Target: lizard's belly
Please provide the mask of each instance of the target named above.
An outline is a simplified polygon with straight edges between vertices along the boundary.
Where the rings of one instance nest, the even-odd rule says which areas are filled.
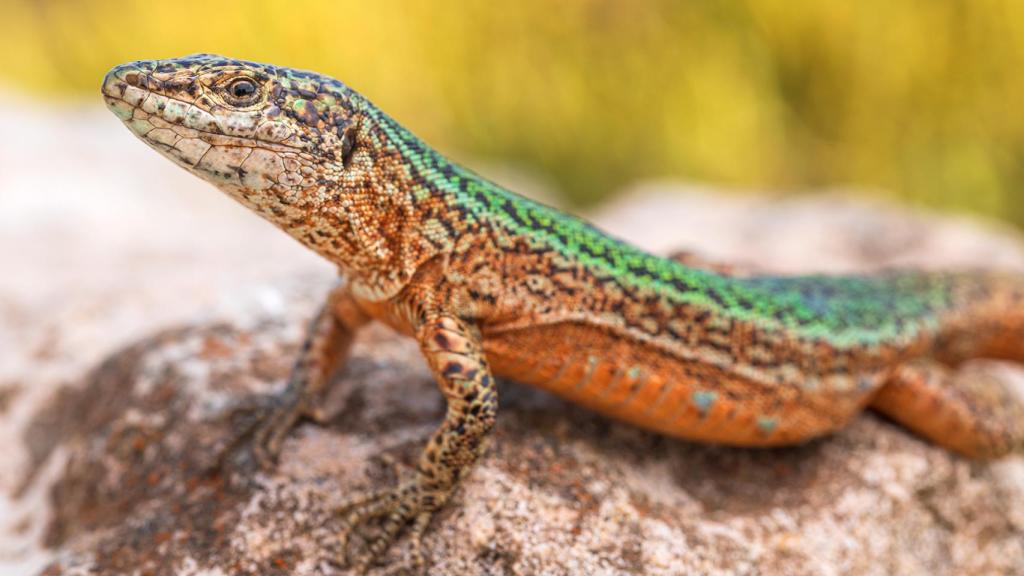
[[[810,392],[793,385],[770,384],[749,380],[725,369],[680,359],[667,352],[597,327],[572,322],[490,333],[484,330],[484,349],[495,374],[544,389],[603,414],[665,434],[693,440],[741,445],[780,445],[798,443],[840,427],[863,407],[868,398],[862,391],[856,392],[822,389]]]

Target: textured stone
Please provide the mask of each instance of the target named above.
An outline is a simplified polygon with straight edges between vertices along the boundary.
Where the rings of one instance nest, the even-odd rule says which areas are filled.
[[[129,140],[65,167],[81,176],[77,188],[31,189],[19,183],[0,203],[0,267],[19,271],[0,288],[0,529],[0,574],[297,574],[344,573],[331,563],[339,520],[332,510],[350,491],[394,481],[400,472],[383,454],[409,465],[442,415],[443,403],[414,344],[375,326],[359,337],[348,366],[329,393],[327,426],[302,425],[289,437],[277,472],[257,472],[245,445],[245,434],[271,393],[281,388],[310,314],[331,283],[329,270],[278,233],[200,184],[179,177],[177,169]],[[515,383],[503,382],[498,426],[492,448],[425,536],[428,564],[434,574],[1024,574],[1024,458],[989,464],[969,462],[929,445],[870,413],[842,432],[797,448],[753,450],[695,445],[639,431]],[[658,251],[683,246],[709,256],[754,263],[762,269],[839,271],[901,265],[1022,267],[1024,256],[1016,235],[963,220],[919,215],[835,195],[784,201],[714,195],[668,186],[648,186],[594,216],[601,225]],[[99,129],[76,114],[59,122],[68,147],[79,151]],[[0,157],[31,163],[31,141],[14,150],[0,139]],[[1019,383],[1019,371],[988,365]],[[94,194],[88,207],[76,205],[82,194]],[[54,207],[32,204],[43,193]],[[122,136],[113,123],[109,142]]]

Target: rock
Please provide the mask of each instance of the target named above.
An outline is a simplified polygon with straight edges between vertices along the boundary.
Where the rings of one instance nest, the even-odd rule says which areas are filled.
[[[269,396],[282,387],[309,317],[330,284],[330,270],[288,239],[131,140],[116,122],[93,148],[101,117],[30,115],[20,108],[27,131],[40,134],[39,123],[56,123],[66,137],[60,142],[0,138],[0,157],[27,167],[45,152],[68,158],[74,186],[33,179],[30,186],[1,170],[0,221],[0,267],[19,271],[0,287],[0,574],[344,574],[333,563],[339,519],[332,509],[351,491],[396,481],[397,472],[385,454],[408,466],[442,415],[443,403],[414,344],[375,326],[362,334],[328,398],[329,423],[302,425],[290,436],[276,472],[258,472],[245,446],[245,436]],[[633,429],[513,382],[502,382],[500,416],[492,448],[425,536],[428,564],[432,574],[1024,574],[1024,458],[988,464],[968,462],[922,441],[868,413],[838,434],[796,448],[751,450],[689,444]],[[915,214],[838,195],[774,201],[651,184],[593,216],[600,225],[655,250],[686,247],[711,257],[785,271],[869,269],[896,265],[1024,268],[1024,253],[1017,235],[964,220]],[[1020,385],[1018,371],[988,366],[1002,371]]]
[[[1024,567],[1024,527],[1011,511],[1014,490],[1002,484],[994,466],[967,462],[921,442],[874,416],[861,417],[847,431],[805,446],[779,450],[745,450],[687,444],[613,423],[530,388],[502,383],[503,408],[493,447],[426,538],[432,574],[596,574],[763,573],[767,574],[874,573],[1011,573]],[[257,473],[243,447],[231,453],[222,473],[213,464],[251,424],[263,397],[283,384],[304,318],[266,315],[245,326],[211,322],[163,331],[113,354],[74,388],[65,388],[28,428],[38,468],[59,450],[67,459],[49,494],[53,512],[45,542],[61,552],[43,574],[302,574],[331,573],[338,518],[331,510],[350,491],[396,480],[384,453],[410,464],[444,408],[414,344],[375,327],[362,337],[328,400],[332,418],[325,428],[304,424],[289,438],[277,473]]]
[[[1024,573],[1024,522],[1020,457],[997,464],[971,463],[924,443],[876,416],[866,415],[839,434],[794,449],[752,450],[704,446],[668,439],[607,420],[535,390],[508,382],[501,384],[502,409],[492,448],[449,507],[435,519],[425,541],[432,574],[669,574],[692,573],[729,574],[903,574]],[[327,283],[313,279],[276,288],[287,309],[268,309],[257,299],[229,314],[248,321],[211,318],[156,333],[115,352],[75,384],[61,389],[25,429],[32,456],[24,485],[40,481],[42,471],[55,457],[64,460],[49,489],[50,518],[44,541],[57,555],[43,574],[307,574],[344,572],[333,565],[339,517],[331,511],[351,491],[395,481],[396,473],[385,454],[409,465],[443,412],[443,404],[414,345],[377,326],[362,335],[327,401],[332,416],[327,426],[301,425],[287,442],[279,469],[271,474],[255,470],[243,439],[267,395],[282,387],[304,325]],[[829,230],[851,242],[878,243],[870,218],[890,219],[862,209],[855,227]],[[793,222],[795,211],[834,219],[829,200],[773,208],[777,219]],[[916,251],[931,243],[926,225],[910,242]],[[673,201],[657,200],[651,207],[664,214]]]

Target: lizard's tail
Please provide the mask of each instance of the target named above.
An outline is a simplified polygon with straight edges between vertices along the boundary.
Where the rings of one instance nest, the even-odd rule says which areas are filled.
[[[935,343],[935,357],[947,364],[956,365],[973,358],[990,358],[1024,363],[1024,276],[1001,273],[967,275],[951,277],[951,308],[944,316]]]
[[[957,367],[964,361],[975,358],[989,358],[1015,361],[1024,364],[1024,276],[990,275],[933,277],[948,284],[950,298],[934,342],[933,359],[919,358],[899,366],[888,375],[887,380],[872,401],[872,407],[935,442],[967,456],[979,458],[992,458],[1013,452],[1024,453],[1024,390],[1014,390],[1013,383],[990,371]]]

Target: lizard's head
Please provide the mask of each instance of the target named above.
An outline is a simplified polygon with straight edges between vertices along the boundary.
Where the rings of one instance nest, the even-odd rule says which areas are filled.
[[[204,179],[285,230],[295,238],[351,273],[374,273],[376,283],[398,285],[425,256],[422,229],[411,204],[423,195],[421,184],[410,181],[410,169],[394,139],[399,131],[405,146],[416,139],[348,87],[328,76],[209,54],[198,54],[179,58],[137,61],[115,68],[103,79],[102,90],[106,105],[142,140],[172,161]]]
[[[140,61],[115,67],[105,77],[102,88],[106,104],[138,137],[173,161],[219,187],[256,192],[276,188],[281,194],[309,192],[318,179],[337,177],[354,145],[356,112],[352,92],[333,79],[306,72],[203,54],[176,59]]]
[[[353,259],[384,261],[391,252],[382,230],[393,207],[385,196],[390,171],[382,162],[380,130],[372,128],[364,113],[369,104],[360,96],[333,78],[309,72],[203,54],[174,59],[135,62],[115,67],[106,75],[101,89],[108,107],[141,139],[168,158],[242,202],[331,260],[351,266],[366,265]]]

